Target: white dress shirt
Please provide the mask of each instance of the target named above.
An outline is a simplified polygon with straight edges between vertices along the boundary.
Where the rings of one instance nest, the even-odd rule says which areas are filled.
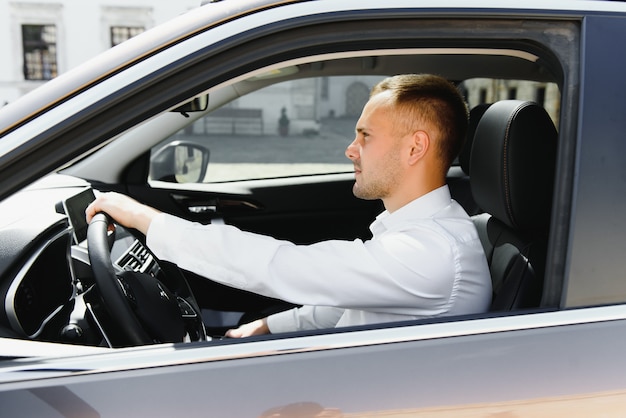
[[[202,225],[164,214],[154,217],[147,235],[147,244],[158,258],[174,262],[182,268],[226,285],[305,306],[270,316],[267,322],[272,333],[306,329],[356,325],[431,317],[485,312],[491,301],[491,283],[489,271],[479,238],[471,220],[459,204],[452,200],[446,185],[417,199],[392,213],[385,211],[370,226],[374,238],[366,241],[331,240],[309,245],[299,245],[265,236],[246,232],[229,225]]]

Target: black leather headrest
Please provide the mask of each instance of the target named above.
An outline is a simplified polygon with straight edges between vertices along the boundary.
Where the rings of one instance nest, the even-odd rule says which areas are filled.
[[[482,209],[512,228],[520,230],[542,230],[549,226],[556,159],[557,133],[551,118],[541,106],[531,102],[515,100],[507,100],[493,103],[482,117],[477,127],[472,148],[470,160],[471,169],[470,181],[473,195],[476,202]]]

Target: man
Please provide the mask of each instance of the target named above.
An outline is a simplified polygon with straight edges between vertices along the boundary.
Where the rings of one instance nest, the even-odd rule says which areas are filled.
[[[467,108],[455,87],[445,79],[430,75],[401,75],[386,79],[374,87],[356,126],[356,137],[346,150],[346,155],[354,164],[355,176],[354,195],[364,199],[381,199],[386,209],[370,227],[374,237],[366,242],[332,240],[304,246],[238,230],[232,226],[195,224],[157,211],[119,194],[102,194],[87,208],[87,220],[100,211],[106,212],[121,225],[137,229],[147,235],[147,244],[159,258],[177,263],[181,267],[220,283],[305,306],[249,323],[228,332],[227,336],[234,337],[308,329],[345,326],[482,312],[487,310],[491,299],[491,283],[487,263],[476,231],[467,214],[451,197],[446,182],[446,174],[463,143],[467,127]]]

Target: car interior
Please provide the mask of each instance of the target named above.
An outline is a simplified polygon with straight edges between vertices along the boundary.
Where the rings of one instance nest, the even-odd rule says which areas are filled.
[[[66,187],[50,189],[45,195],[54,210],[18,235],[11,259],[22,259],[20,265],[0,265],[1,291],[6,303],[0,318],[0,336],[35,340],[112,347],[153,343],[203,340],[207,335],[219,340],[227,328],[295,306],[289,303],[222,286],[170,263],[154,259],[141,235],[118,226],[114,235],[108,232],[106,217],[95,227],[88,227],[80,217],[95,194],[110,190],[119,191],[166,212],[200,223],[225,223],[245,230],[305,244],[328,239],[368,239],[371,220],[383,209],[380,202],[359,200],[352,195],[353,172],[338,159],[353,138],[354,115],[345,116],[337,109],[310,117],[289,109],[291,134],[283,139],[275,126],[259,119],[259,113],[232,110],[263,107],[250,101],[253,94],[289,86],[303,114],[322,83],[350,76],[358,82],[408,72],[438,73],[455,82],[466,96],[470,107],[470,127],[465,147],[449,173],[448,182],[454,199],[462,204],[477,226],[490,267],[494,290],[491,314],[554,308],[543,296],[543,284],[549,238],[558,133],[559,72],[532,48],[451,48],[447,47],[337,52],[283,61],[251,71],[211,87],[160,114],[116,136],[111,142],[58,171]],[[258,172],[241,175],[253,163],[219,156],[219,148],[241,152],[245,147],[274,158],[288,146],[296,148],[275,166],[288,171],[271,173],[268,161],[256,161]],[[2,203],[2,207],[23,205],[53,179],[48,178]],[[306,150],[330,147],[338,149],[337,156],[324,148],[323,156],[329,160],[295,161]],[[538,102],[547,89],[554,91],[553,99],[558,103]],[[166,292],[175,303],[163,304],[157,301],[160,292]],[[109,269],[111,263],[123,284],[123,293]],[[130,294],[141,295],[133,306],[123,299]],[[200,161],[197,172],[181,161]],[[298,118],[312,123],[298,132]],[[216,167],[226,170],[223,177],[212,177]],[[323,130],[332,124],[338,128],[324,137]],[[115,302],[115,308],[105,307],[101,299]],[[278,114],[282,105],[278,101],[271,111]],[[63,233],[68,220],[73,234]],[[51,280],[45,271],[58,272]],[[245,133],[232,133],[235,128],[242,128]],[[348,330],[320,330],[341,333]],[[376,324],[382,327],[402,324]]]

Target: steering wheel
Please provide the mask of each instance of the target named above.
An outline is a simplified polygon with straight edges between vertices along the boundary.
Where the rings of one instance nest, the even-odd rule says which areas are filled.
[[[114,345],[125,346],[142,345],[163,342],[181,342],[186,339],[200,340],[206,338],[200,316],[187,300],[172,293],[161,281],[149,274],[129,271],[116,275],[111,259],[108,236],[108,227],[111,222],[110,217],[102,212],[94,216],[89,225],[87,235],[89,259],[96,287],[100,294],[103,305],[115,327],[115,334],[120,341]],[[184,284],[192,299],[191,291],[186,282]],[[193,330],[189,332],[190,325]]]

